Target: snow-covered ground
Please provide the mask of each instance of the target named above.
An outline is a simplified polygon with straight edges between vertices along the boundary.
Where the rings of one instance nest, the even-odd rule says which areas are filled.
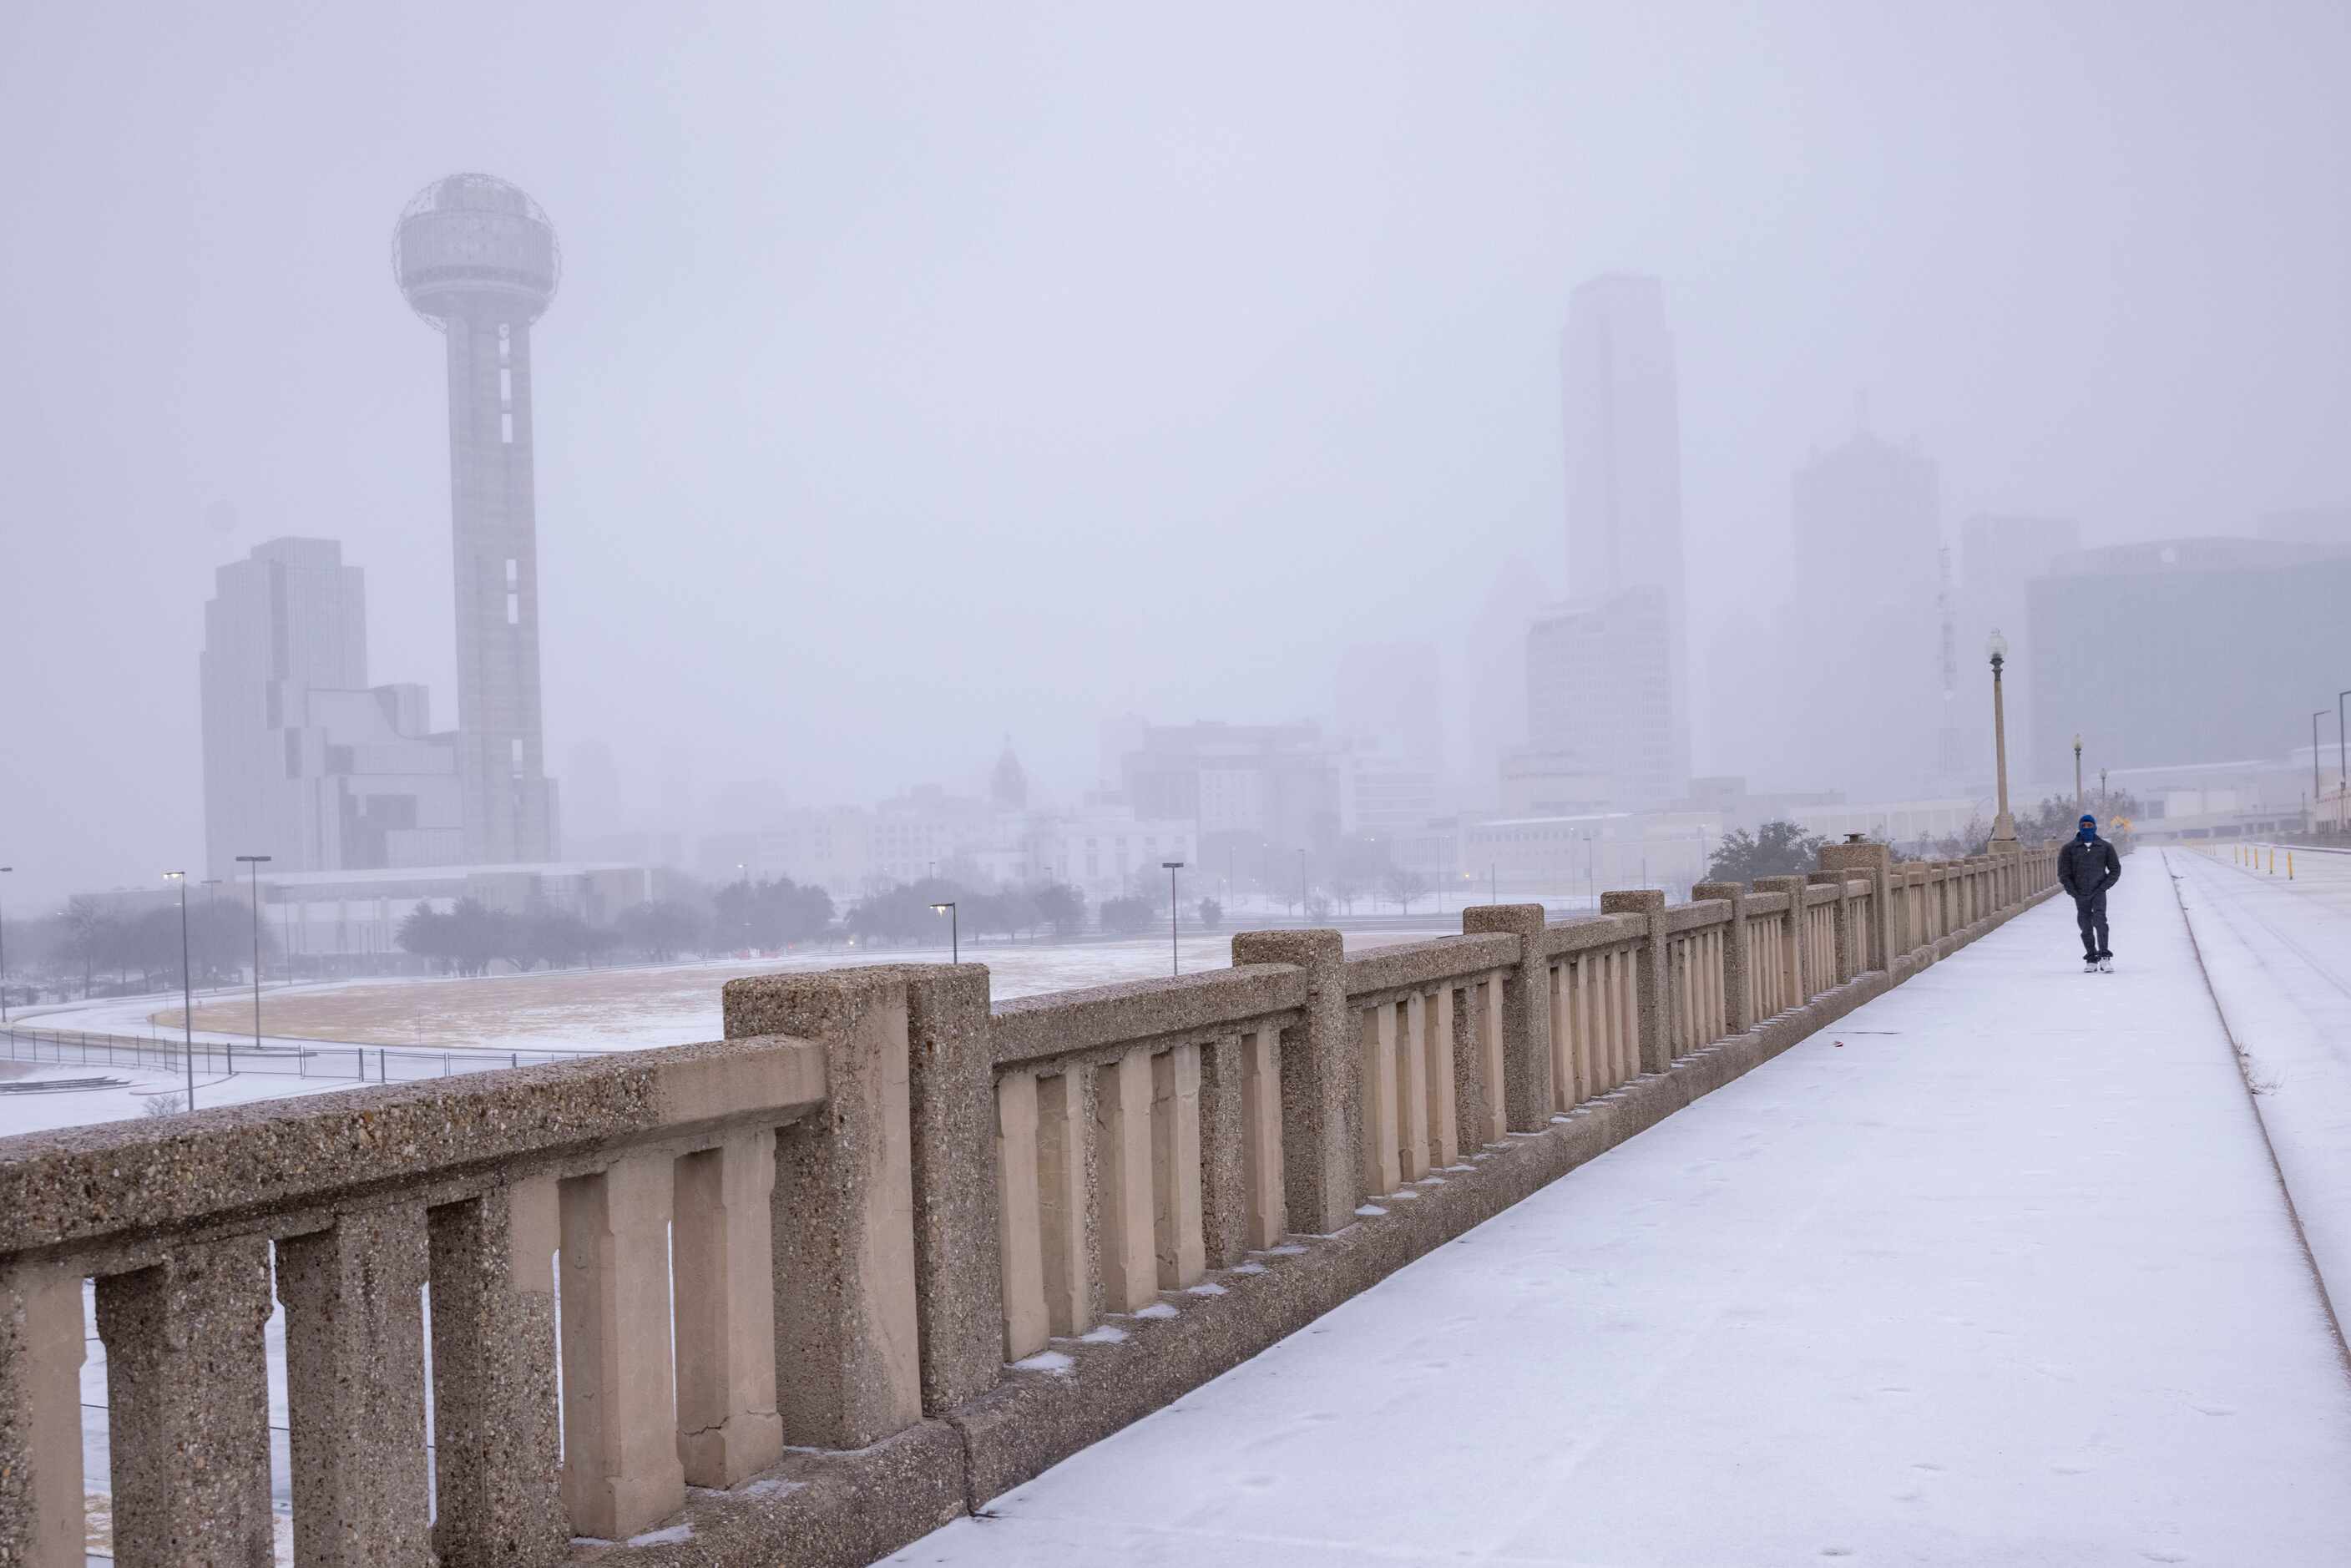
[[[2351,1311],[2351,855],[2296,849],[2290,880],[2284,851],[2278,852],[2275,872],[2241,869],[2227,852],[2165,851],[2223,1016],[2244,1059],[2244,1072],[2314,1255],[2338,1314]]]
[[[2351,1536],[2351,1400],[2340,1353],[2158,853],[2133,856],[2112,899],[2118,973],[2083,975],[2069,907],[2047,904],[1407,1269],[1236,1370],[891,1559],[907,1564],[1231,1563],[1327,1568],[1369,1562],[1718,1565],[1834,1562],[1966,1564],[2340,1564]]]

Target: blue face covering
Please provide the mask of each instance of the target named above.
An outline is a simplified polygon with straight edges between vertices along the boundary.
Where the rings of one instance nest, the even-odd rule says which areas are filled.
[[[2095,828],[2094,823],[2085,823],[2079,827],[2077,834],[2078,841],[2085,843],[2092,842],[2095,838]]]

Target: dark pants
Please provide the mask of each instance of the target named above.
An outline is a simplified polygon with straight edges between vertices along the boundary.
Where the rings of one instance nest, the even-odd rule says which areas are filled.
[[[2106,894],[2103,891],[2076,899],[2077,923],[2087,957],[2107,956],[2109,935],[2106,912]]]

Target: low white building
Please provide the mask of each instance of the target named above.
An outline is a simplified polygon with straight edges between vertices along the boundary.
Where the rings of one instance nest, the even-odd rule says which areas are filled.
[[[298,973],[357,972],[394,966],[406,956],[397,943],[399,926],[421,904],[444,914],[468,897],[490,908],[512,912],[542,907],[601,925],[652,896],[652,873],[645,868],[627,865],[548,863],[481,867],[448,866],[266,874],[260,879],[261,919]]]

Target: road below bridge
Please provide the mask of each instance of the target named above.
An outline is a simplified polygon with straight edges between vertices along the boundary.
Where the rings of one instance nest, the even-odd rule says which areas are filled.
[[[2351,979],[2351,898],[2305,924],[2286,894],[2226,886],[2234,870],[2155,851],[2131,857],[2112,899],[2118,973],[2085,976],[2065,901],[2045,904],[1397,1274],[1235,1370],[888,1560],[905,1564],[2339,1564],[2351,1540],[2351,1396],[2340,1339],[2278,1170],[2351,1106],[2351,1066],[2326,1067],[2327,971]],[[2276,1158],[2262,1114],[2280,1093],[2249,1094],[2231,1034],[2252,1030],[2308,1103]],[[2335,1180],[2332,1149],[2303,1159],[2314,1186]],[[2294,979],[2247,968],[2241,951],[2268,951]],[[2273,919],[2312,951],[2280,949]]]

